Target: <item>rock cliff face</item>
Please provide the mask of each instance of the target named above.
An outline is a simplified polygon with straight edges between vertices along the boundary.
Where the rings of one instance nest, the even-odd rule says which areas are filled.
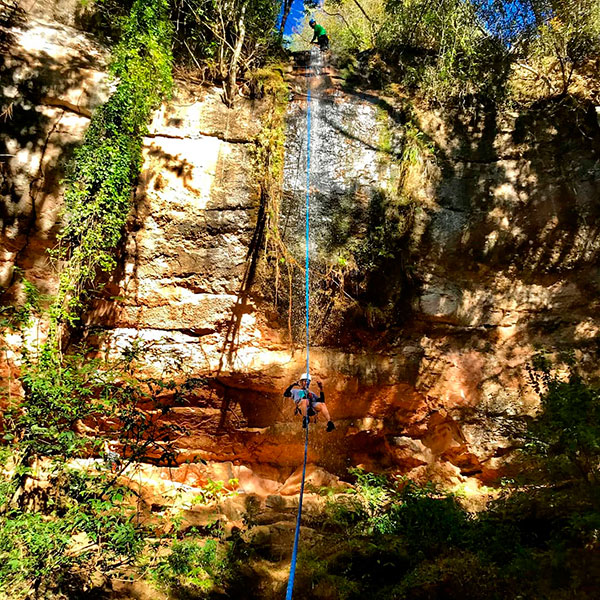
[[[417,126],[429,150],[409,228],[394,255],[386,256],[367,275],[366,290],[327,319],[319,304],[311,308],[315,329],[311,358],[312,376],[323,381],[336,430],[326,435],[322,421],[312,428],[309,462],[340,477],[349,466],[385,469],[456,483],[491,481],[498,473],[522,415],[535,410],[536,400],[527,385],[525,365],[537,345],[573,351],[587,371],[594,373],[598,347],[600,132],[594,113],[551,103],[517,114],[497,114],[489,107],[448,115],[415,107],[410,123],[400,103],[369,92],[343,92],[335,77],[323,74],[313,79],[312,211],[315,290],[323,289],[321,275],[344,256],[340,249],[348,242],[365,240],[380,223],[373,218],[383,189],[393,188],[408,135]],[[151,369],[204,379],[205,385],[170,415],[189,432],[178,441],[181,461],[205,461],[244,473],[244,485],[265,495],[293,490],[304,444],[300,427],[281,391],[304,370],[304,354],[296,333],[305,318],[293,290],[291,340],[286,309],[274,309],[266,260],[256,286],[248,286],[251,252],[263,221],[252,153],[269,102],[240,99],[235,110],[225,109],[217,88],[191,88],[181,83],[173,100],[156,114],[145,143],[145,162],[123,248],[120,266],[83,320],[89,336],[103,331],[102,343],[115,349],[135,339],[148,342]],[[104,51],[75,29],[33,18],[11,31],[14,41],[2,67],[3,110],[10,106],[1,134],[2,157],[2,287],[18,300],[18,286],[12,285],[12,267],[17,264],[43,292],[56,289],[45,251],[55,242],[61,198],[60,179],[65,159],[81,138],[91,112],[107,95]],[[291,78],[280,229],[292,257],[302,263],[302,210],[305,175],[306,78],[300,69]],[[371,307],[386,315],[387,323],[365,317]],[[189,471],[179,482],[193,485],[199,474]],[[296,268],[292,287],[300,290],[300,270]],[[336,322],[322,335],[318,324]],[[319,475],[328,485],[337,480]]]
[[[2,108],[2,123],[0,141],[0,188],[2,196],[0,217],[2,221],[0,267],[0,290],[10,289],[13,281],[13,267],[17,266],[25,271],[28,278],[45,292],[51,292],[56,284],[49,272],[49,263],[45,250],[54,245],[61,202],[60,181],[73,150],[82,139],[92,111],[109,97],[106,73],[106,51],[72,26],[44,20],[15,9],[7,18],[6,27],[2,28],[3,52],[0,61],[0,101]]]

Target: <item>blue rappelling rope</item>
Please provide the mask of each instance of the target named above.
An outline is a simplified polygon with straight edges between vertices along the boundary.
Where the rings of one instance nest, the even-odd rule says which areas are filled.
[[[306,236],[305,243],[305,292],[306,332],[306,372],[309,376],[309,236],[310,228],[309,217],[310,195],[310,154],[311,132],[311,101],[310,78],[309,80],[307,99],[307,158],[306,181],[306,221],[305,232]]]
[[[311,132],[311,99],[310,78],[312,74],[309,67],[309,77],[307,99],[307,157],[306,180],[306,193],[305,260],[305,301],[306,323],[306,372],[308,378],[309,376],[309,265],[309,231],[310,179],[310,154]],[[301,519],[305,481],[309,432],[309,424],[306,422],[303,467],[298,511],[295,532],[292,556],[286,596],[286,600],[292,600],[293,591],[299,541]],[[307,417],[309,404],[307,402]]]
[[[299,500],[299,504],[295,532],[292,556],[286,596],[286,600],[292,600],[293,589],[297,558],[297,554],[299,541],[300,529],[304,489],[307,459],[308,437],[309,426],[307,425],[305,432],[305,436],[304,457],[301,486]]]

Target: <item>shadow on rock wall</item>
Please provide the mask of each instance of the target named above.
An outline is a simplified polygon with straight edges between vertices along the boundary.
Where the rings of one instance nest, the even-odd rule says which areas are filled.
[[[342,326],[375,326],[396,336],[395,325],[406,329],[447,326],[488,327],[514,323],[515,319],[502,319],[509,312],[530,311],[530,324],[547,320],[555,307],[562,311],[571,299],[573,308],[583,301],[594,302],[599,288],[597,260],[600,253],[599,220],[600,172],[598,168],[600,133],[593,111],[581,107],[574,99],[562,98],[538,103],[518,115],[499,115],[494,105],[479,105],[470,113],[454,112],[432,120],[421,126],[428,143],[434,145],[437,184],[430,189],[426,204],[391,207],[384,194],[376,193],[366,197],[358,184],[347,194],[315,194],[315,204],[325,203],[329,217],[321,230],[325,255],[358,258],[356,267],[347,269],[346,290],[354,301]],[[385,109],[399,130],[407,124],[406,113]],[[327,116],[336,131],[355,140],[359,137],[346,132]],[[373,309],[384,309],[376,320],[368,318]],[[397,158],[403,153],[401,140],[392,154]],[[386,148],[367,142],[369,149],[391,152]],[[334,336],[320,341],[339,342]],[[374,97],[368,101],[383,106]],[[577,287],[569,293],[568,284]]]
[[[441,175],[436,207],[425,216],[422,237],[412,241],[412,254],[427,298],[428,288],[437,287],[430,300],[441,298],[438,291],[445,289],[448,307],[437,315],[451,324],[470,326],[493,326],[501,324],[502,318],[492,313],[524,310],[532,313],[529,322],[547,318],[556,309],[575,308],[586,301],[594,302],[598,290],[597,259],[600,252],[599,226],[600,206],[597,201],[600,190],[600,173],[597,166],[600,147],[600,135],[597,124],[586,111],[563,99],[538,105],[521,114],[511,123],[500,123],[497,115],[489,111],[468,123],[457,117],[452,124],[453,138],[460,140],[458,149],[450,152],[440,147],[437,152]],[[478,292],[487,307],[472,296]],[[493,307],[494,297],[501,303]],[[577,287],[569,292],[568,285]]]
[[[0,64],[0,99],[2,126],[0,138],[0,154],[5,155],[2,159],[0,214],[2,226],[2,243],[10,258],[8,265],[3,265],[1,285],[6,291],[14,280],[12,264],[29,270],[43,258],[45,250],[53,244],[56,231],[56,218],[60,204],[60,188],[65,169],[74,149],[80,142],[92,109],[104,99],[105,89],[98,66],[103,57],[83,38],[77,42],[72,29],[55,24],[37,22],[27,23],[22,14],[7,35],[11,36],[10,51],[3,53]]]
[[[375,469],[417,470],[421,477],[433,477],[428,469],[439,469],[444,478],[478,475],[488,482],[498,475],[498,465],[511,447],[519,421],[534,405],[523,375],[534,343],[580,345],[579,326],[589,318],[592,345],[597,338],[590,302],[596,302],[596,285],[589,277],[598,251],[584,226],[598,226],[570,205],[574,202],[596,216],[598,132],[594,123],[582,121],[580,134],[572,135],[582,113],[548,104],[519,115],[498,115],[492,106],[480,106],[470,114],[418,115],[424,137],[434,149],[435,165],[423,205],[399,209],[395,215],[376,185],[386,177],[386,159],[402,153],[408,115],[383,109],[382,120],[393,121],[391,140],[378,133],[374,98],[345,106],[320,99],[315,109],[327,151],[316,155],[317,178],[313,181],[315,270],[311,284],[330,303],[312,306],[314,377],[322,377],[337,430],[327,435],[320,421],[311,440],[309,459],[342,476],[350,464]],[[208,377],[202,394],[175,408],[173,415],[192,433],[181,442],[181,460],[227,460],[291,470],[302,461],[303,434],[283,391],[302,370],[302,352],[293,353],[285,337],[286,314],[267,316],[268,290],[264,280],[253,286],[257,258],[264,234],[265,202],[252,188],[245,143],[171,133],[147,151],[157,170],[141,181],[136,217],[121,270],[106,289],[104,324],[153,338],[164,354],[174,348],[182,366]],[[367,240],[373,243],[369,273],[326,272],[327,259]],[[282,226],[286,241],[303,251],[303,199],[292,193],[285,198]],[[559,242],[553,230],[565,229],[566,243],[573,245],[583,236],[590,254],[576,251],[569,263],[559,251],[560,262],[542,267]],[[292,291],[294,332],[304,325],[303,273],[298,268]],[[128,277],[135,283],[129,306],[119,306],[109,298],[119,295]],[[347,136],[336,109],[348,119],[361,119],[371,138],[360,129]],[[290,132],[297,165],[302,163],[304,132]],[[301,125],[303,105],[292,105],[292,119]],[[351,297],[340,312],[337,302],[340,290]],[[367,316],[383,306],[391,320]],[[337,185],[332,169],[350,182],[347,188]],[[357,161],[355,149],[366,152],[371,162]],[[564,186],[575,183],[577,194],[564,194]],[[167,145],[190,143],[185,153]],[[337,138],[337,146],[327,146],[329,131]],[[561,141],[565,131],[572,131],[568,145]],[[284,295],[282,314],[289,307]]]

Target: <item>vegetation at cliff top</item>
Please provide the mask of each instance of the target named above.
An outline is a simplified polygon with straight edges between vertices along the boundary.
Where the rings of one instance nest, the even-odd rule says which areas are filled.
[[[399,83],[402,94],[413,93],[434,104],[465,103],[474,97],[503,101],[531,102],[544,97],[570,94],[599,102],[598,62],[600,58],[600,0],[594,0],[448,0],[432,3],[427,0],[326,0],[322,3],[304,0],[305,10],[326,27],[331,41],[333,59],[343,70],[349,85],[388,86]],[[176,64],[197,71],[203,80],[223,82],[225,102],[233,104],[239,83],[250,80],[252,72],[271,60],[282,58],[282,39],[276,26],[280,12],[286,17],[291,7],[289,0],[172,0],[170,17],[173,27],[173,51]],[[305,50],[313,34],[306,21],[292,38],[292,49]],[[127,6],[112,0],[102,0],[107,22]]]
[[[360,84],[383,86],[399,82],[404,93],[415,93],[428,102],[438,104],[458,101],[463,104],[474,96],[499,101],[505,100],[530,102],[543,97],[571,94],[598,102],[600,91],[598,68],[600,57],[600,2],[596,0],[471,0],[467,2],[448,0],[432,3],[427,0],[404,1],[399,0],[326,0],[316,16],[328,31],[335,60],[345,69],[348,81]],[[295,45],[300,47],[307,42],[306,25]]]
[[[263,66],[269,59],[281,57],[281,41],[274,29],[281,2],[271,0],[174,0],[172,17],[175,24],[174,53],[181,63],[186,64],[199,70],[205,79],[223,82],[223,99],[230,107],[234,103],[238,93],[238,79],[246,80],[252,77],[252,73]]]

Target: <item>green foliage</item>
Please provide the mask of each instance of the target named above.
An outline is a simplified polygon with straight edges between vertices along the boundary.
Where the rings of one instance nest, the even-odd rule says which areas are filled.
[[[32,316],[39,315],[42,309],[42,304],[45,299],[41,293],[35,285],[24,277],[23,271],[19,268],[15,266],[13,269],[14,273],[14,281],[21,281],[22,291],[22,301],[18,305],[14,306],[9,305],[0,307],[0,328],[5,328],[17,330],[22,330],[31,324]]]
[[[481,25],[476,2],[462,2],[455,0],[444,0],[440,3],[434,4],[419,0],[407,3],[396,0],[387,0],[385,4],[388,17],[378,33],[377,47],[386,61],[399,68],[399,76],[407,87],[417,90],[432,103],[443,103],[449,100],[474,95],[481,95],[497,97],[503,93],[508,68],[505,49],[498,41],[488,35]]]
[[[174,462],[174,451],[169,441],[182,431],[180,427],[160,421],[171,408],[160,399],[167,393],[179,399],[194,382],[177,386],[169,379],[140,377],[135,371],[145,353],[141,346],[136,345],[124,350],[120,358],[112,360],[89,356],[87,349],[62,357],[49,346],[44,346],[36,356],[24,351],[21,381],[26,392],[23,401],[5,414],[5,426],[9,435],[24,456],[55,456],[63,460],[78,456],[90,443],[89,437],[78,433],[78,425],[84,421],[90,425],[97,425],[111,423],[124,453],[132,460],[138,460],[149,454],[158,454],[165,462]],[[159,412],[148,412],[142,409],[150,405]]]
[[[159,560],[156,566],[152,568],[152,576],[160,587],[170,592],[175,598],[200,597],[214,589],[221,586],[231,578],[229,545],[219,540],[209,538],[202,540],[191,539],[173,541],[168,554]]]
[[[600,580],[600,563],[593,553],[597,543],[598,512],[588,510],[582,511],[570,500],[563,503],[554,495],[543,498],[530,492],[509,492],[490,503],[486,510],[476,514],[466,512],[454,496],[431,484],[420,486],[405,480],[390,480],[380,475],[354,471],[357,478],[355,493],[329,499],[326,541],[304,549],[301,555],[303,571],[299,579],[304,588],[324,590],[322,597],[344,599],[362,598],[367,593],[376,598],[468,598],[475,599],[502,598],[577,597],[592,598],[585,592]],[[575,555],[586,563],[585,569],[579,568],[573,562]],[[335,588],[336,581],[345,582],[335,594],[324,592]]]
[[[472,98],[531,102],[545,96],[571,93],[580,98],[597,99],[598,72],[593,65],[600,55],[600,2],[596,0],[521,0],[517,2],[506,0],[443,0],[433,3],[426,0],[326,0],[323,5],[324,13],[317,16],[329,32],[335,61],[342,67],[350,82],[380,87],[393,82],[402,83],[403,92],[410,91],[432,104],[470,103]],[[306,46],[307,36],[304,31],[295,42]]]
[[[19,512],[0,517],[0,591],[8,598],[18,598],[25,597],[32,583],[58,575],[59,581],[62,573],[73,565],[74,559],[66,555],[65,551],[70,537],[71,529],[66,522],[45,519],[41,514]]]
[[[0,456],[3,468],[0,485],[0,564],[0,590],[11,590],[10,598],[23,599],[30,589],[67,588],[77,592],[89,587],[93,573],[110,574],[134,560],[145,545],[146,534],[136,517],[135,499],[131,490],[118,484],[119,477],[130,464],[152,457],[166,464],[174,464],[176,456],[173,441],[185,430],[168,420],[171,402],[179,403],[198,382],[193,380],[178,386],[168,380],[139,377],[139,361],[144,359],[146,349],[138,344],[124,350],[117,360],[90,356],[86,349],[63,357],[47,345],[35,357],[25,352],[21,378],[26,394],[21,403],[10,408],[4,415],[4,439],[11,443]],[[101,453],[102,440],[88,435],[86,431],[108,430],[118,444],[120,461],[97,462],[88,473],[74,459]],[[84,564],[90,566],[88,570],[79,568]]]
[[[44,493],[41,488],[33,492],[39,510],[5,507],[0,514],[0,590],[5,598],[18,599],[28,597],[32,593],[44,598],[48,591],[70,590],[74,592],[93,586],[92,579],[94,572],[109,573],[124,562],[133,561],[144,545],[143,530],[132,521],[133,511],[128,504],[122,503],[131,495],[130,491],[110,484],[105,473],[74,471],[60,467],[49,473],[51,487]]]
[[[529,427],[527,439],[530,453],[555,461],[560,461],[571,466],[571,475],[583,474],[585,478],[598,480],[598,468],[600,456],[600,390],[585,383],[581,377],[570,367],[567,377],[561,377],[552,372],[552,368],[543,354],[537,354],[529,371],[533,386],[541,396],[541,402],[539,416]]]
[[[541,95],[559,95],[573,91],[581,96],[587,96],[586,87],[593,87],[594,71],[592,61],[600,56],[600,2],[596,0],[530,0],[524,4],[535,16],[536,27],[530,35],[526,36],[522,44],[523,52],[531,68],[529,81],[525,81],[522,89],[534,97]],[[539,91],[531,89],[536,83]]]
[[[257,70],[249,74],[250,83],[256,97],[269,97],[269,109],[263,118],[263,128],[256,138],[253,159],[255,166],[256,177],[265,191],[271,196],[277,195],[283,171],[285,135],[284,129],[285,123],[285,114],[288,106],[289,88],[283,77],[283,69],[281,65],[275,64]]]
[[[116,89],[106,104],[95,112],[83,143],[68,170],[64,210],[65,225],[60,237],[63,245],[58,257],[62,262],[59,293],[52,312],[54,321],[74,323],[82,306],[86,288],[93,283],[98,271],[111,271],[114,267],[113,251],[120,240],[131,202],[132,189],[140,169],[142,141],[151,112],[171,90],[171,25],[168,19],[168,4],[166,0],[136,0],[124,25],[122,38],[115,50],[111,70],[116,80]]]
[[[398,503],[393,520],[396,531],[401,531],[407,537],[409,549],[427,554],[435,554],[453,544],[457,544],[467,526],[468,516],[453,495],[443,491],[433,484],[429,484],[423,487],[418,486],[407,480],[402,486],[397,499]]]
[[[442,543],[450,543],[457,537],[457,533],[464,524],[465,515],[454,496],[445,492],[432,484],[421,487],[404,478],[391,480],[385,475],[366,472],[361,469],[349,469],[350,474],[357,478],[353,492],[349,498],[344,495],[330,499],[327,504],[330,522],[344,527],[355,526],[357,531],[374,535],[403,533],[406,537],[409,547],[414,541],[422,551],[428,548],[437,549]]]
[[[281,56],[281,41],[275,30],[275,26],[281,2],[274,0],[175,0],[173,17],[177,24],[174,41],[174,53],[179,63],[201,71],[206,79],[225,81],[224,98],[227,104],[232,105],[237,94],[236,79],[250,77],[252,72],[262,67],[272,58]]]
[[[220,501],[226,498],[235,496],[237,493],[235,490],[239,482],[236,478],[229,479],[227,482],[220,480],[215,481],[209,478],[206,484],[201,489],[198,495],[194,497],[193,504],[208,504],[214,502]]]

